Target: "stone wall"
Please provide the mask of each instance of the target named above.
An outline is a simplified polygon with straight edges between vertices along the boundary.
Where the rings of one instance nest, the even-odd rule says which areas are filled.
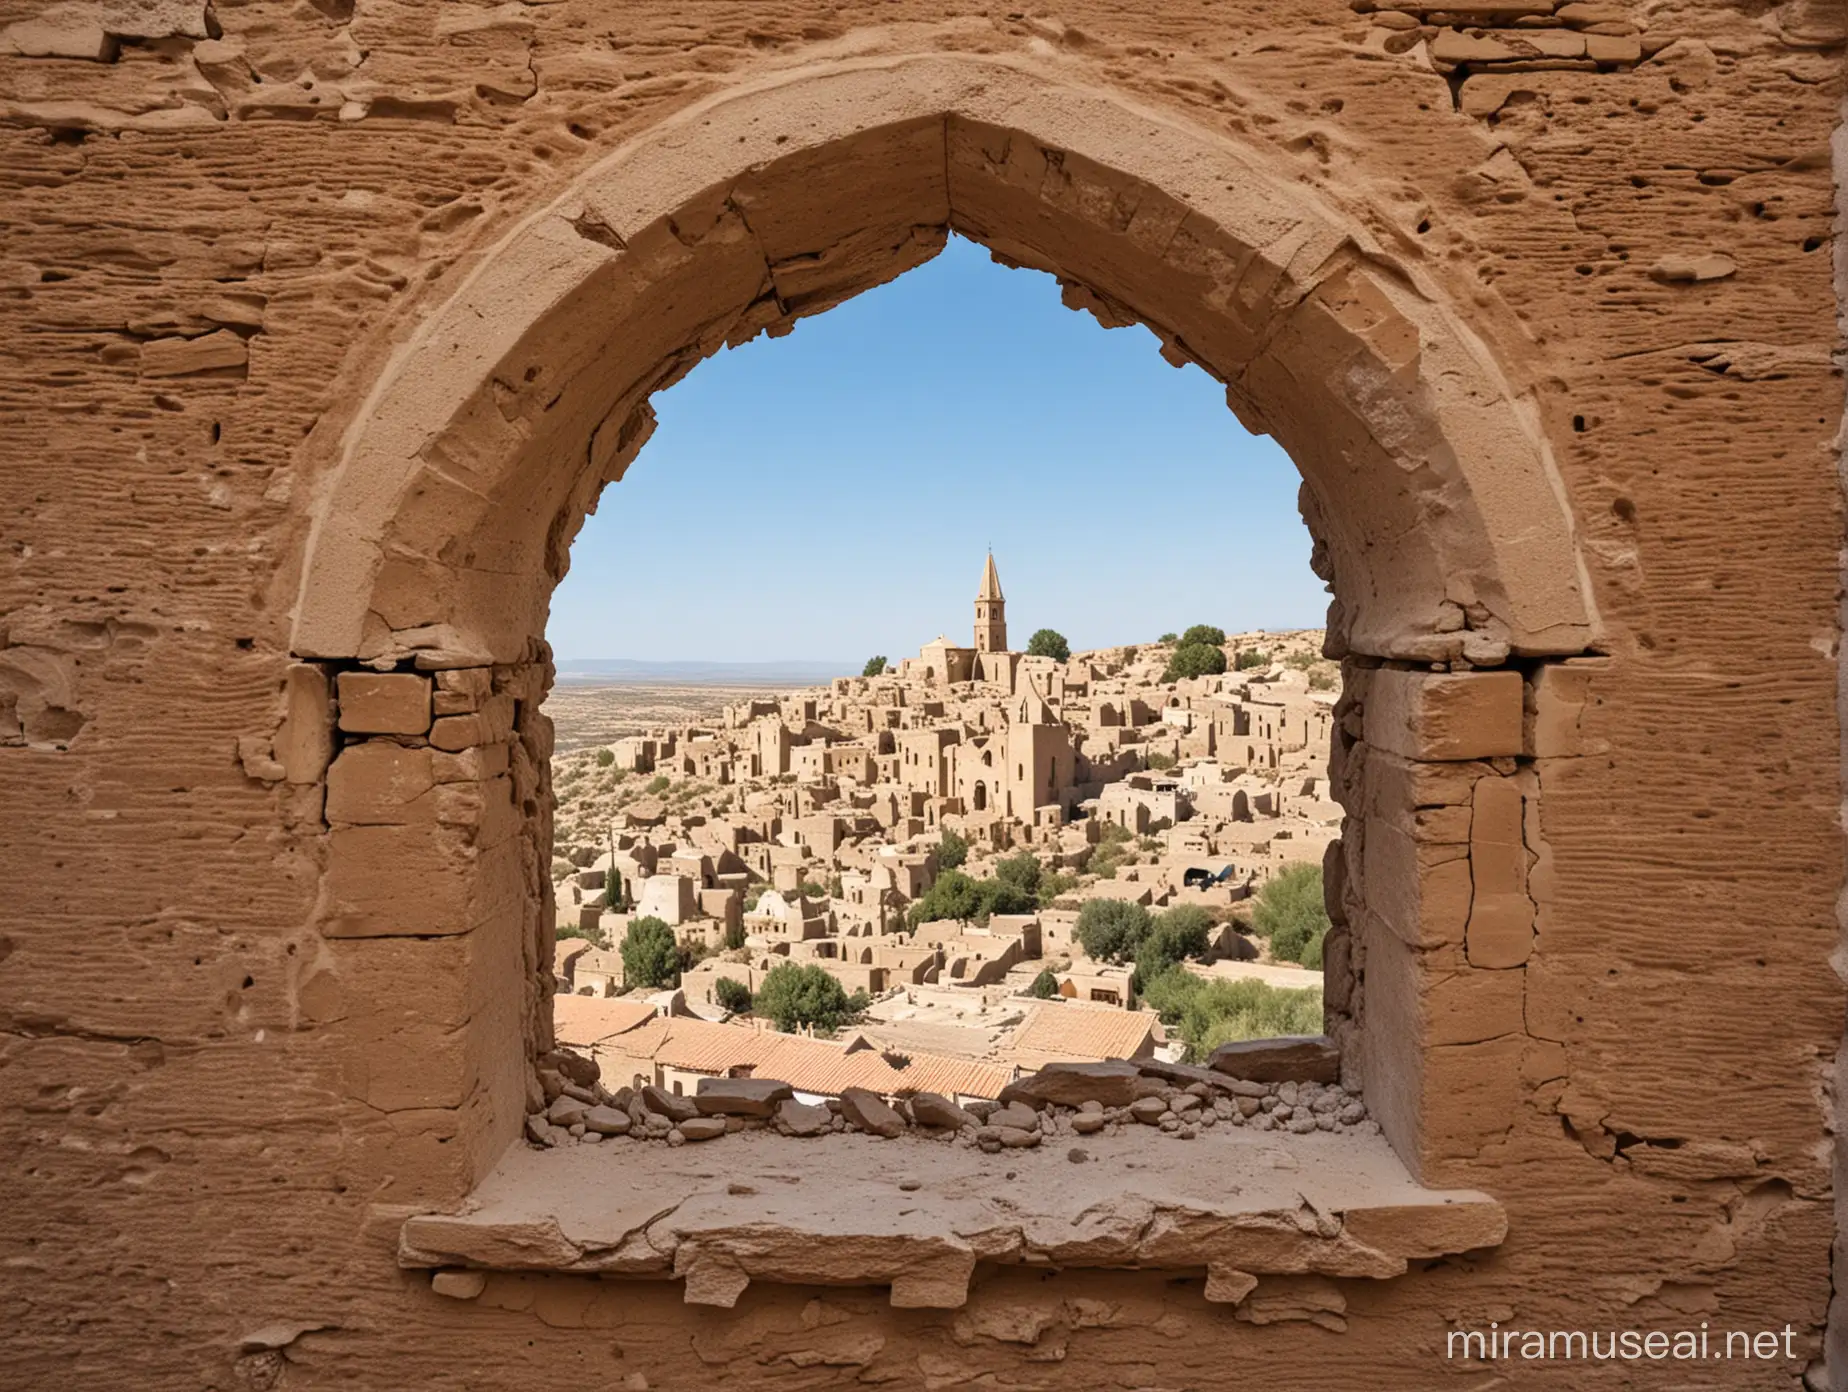
[[[897,3],[127,5],[0,3],[0,343],[8,467],[0,476],[0,855],[0,1152],[9,1178],[0,1354],[18,1386],[169,1387],[524,1384],[536,1370],[627,1387],[1214,1386],[1232,1365],[1252,1387],[1475,1385],[1442,1351],[1450,1326],[1796,1328],[1800,1357],[1727,1371],[1725,1386],[1789,1387],[1819,1347],[1830,1294],[1832,1066],[1840,1041],[1839,489],[1829,140],[1840,120],[1841,24],[1828,5],[1490,5],[1359,14],[1326,0],[1155,7],[1084,0],[1033,16]],[[1510,1216],[1502,1247],[1379,1283],[1271,1276],[1230,1309],[1158,1274],[987,1270],[959,1312],[891,1310],[882,1291],[752,1286],[734,1311],[688,1309],[675,1286],[494,1275],[475,1302],[445,1300],[393,1259],[406,1212],[462,1193],[519,1127],[546,1022],[549,814],[542,609],[583,511],[647,439],[647,398],[729,338],[786,325],[927,256],[950,225],[1066,276],[1068,301],[1110,322],[1143,318],[1297,455],[1349,665],[1336,772],[1347,806],[1330,983],[1337,1030],[1387,1132],[1425,1179],[1489,1191]],[[699,141],[750,101],[776,113],[741,172]],[[1618,1387],[1667,1373],[1575,1367],[1573,1387]],[[1222,159],[1250,182],[1215,191],[1200,179]],[[415,462],[387,487],[357,460]]]

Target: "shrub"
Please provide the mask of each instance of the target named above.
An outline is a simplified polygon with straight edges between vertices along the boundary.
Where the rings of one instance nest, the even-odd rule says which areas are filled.
[[[1158,752],[1152,752],[1146,755],[1145,762],[1148,768],[1153,770],[1162,771],[1173,768],[1178,760],[1173,756]]]
[[[1319,966],[1322,939],[1331,924],[1324,906],[1322,870],[1319,864],[1297,864],[1284,869],[1261,888],[1253,913],[1253,930],[1269,939],[1274,959],[1304,963],[1313,943],[1313,958]]]
[[[886,656],[877,654],[866,662],[861,676],[870,678],[879,675],[885,671],[888,664]]]
[[[1159,1012],[1165,1024],[1180,1035],[1186,1047],[1188,1061],[1199,1062],[1221,1043],[1283,1035],[1318,1034],[1324,1027],[1321,992],[1314,988],[1277,988],[1256,980],[1205,980],[1176,964],[1145,979],[1142,989],[1143,1004]]]
[[[1197,624],[1188,628],[1181,636],[1179,642],[1181,646],[1203,645],[1216,647],[1223,646],[1226,640],[1226,636],[1223,630],[1215,626]]]
[[[1029,656],[1049,657],[1061,662],[1068,660],[1070,656],[1070,645],[1062,634],[1048,628],[1041,628],[1030,637],[1026,651]]]
[[[778,1030],[789,1031],[804,1026],[830,1033],[865,1010],[868,1001],[863,991],[848,995],[837,979],[818,966],[785,962],[774,967],[766,974],[753,1000],[754,1013],[773,1022]]]
[[[750,1010],[752,1005],[752,995],[748,987],[730,977],[719,977],[714,984],[714,998],[721,1007],[735,1013]]]
[[[676,985],[679,979],[681,955],[672,927],[657,917],[647,916],[635,920],[630,924],[621,947],[626,987],[662,988]]]
[[[1108,878],[1114,875],[1116,870],[1128,857],[1128,844],[1133,838],[1127,829],[1116,823],[1107,823],[1101,832],[1099,842],[1086,864],[1086,871],[1102,878]]]
[[[1002,882],[1023,891],[1030,899],[1035,898],[1043,875],[1043,869],[1038,859],[1030,852],[1024,852],[1001,861],[996,865],[996,878]]]
[[[801,897],[815,899],[827,897],[827,891],[825,887],[817,883],[804,880],[798,883],[797,892]]]
[[[1172,632],[1168,632],[1161,635],[1158,641],[1164,644],[1176,644],[1178,641],[1178,635]]]
[[[1137,975],[1142,982],[1146,982],[1188,957],[1198,958],[1206,953],[1213,924],[1212,916],[1202,907],[1195,905],[1181,905],[1156,916],[1135,952]]]
[[[938,859],[939,868],[943,870],[951,870],[959,868],[965,861],[968,853],[968,841],[953,829],[945,828],[941,834]]]
[[[1075,935],[1089,956],[1099,961],[1122,962],[1132,957],[1150,930],[1153,920],[1146,907],[1125,900],[1095,899],[1087,902],[1080,911],[1075,928]]]
[[[670,785],[670,779],[665,774],[655,776],[646,786],[645,790],[647,794],[657,796],[667,790]]]
[[[1048,967],[1042,970],[1031,983],[1027,994],[1038,999],[1052,999],[1060,994],[1057,978]]]
[[[1323,669],[1317,669],[1309,671],[1308,682],[1309,689],[1315,691],[1324,691],[1333,690],[1336,684],[1335,677],[1333,673]]]
[[[729,925],[725,928],[723,936],[723,945],[726,950],[733,951],[743,948],[745,944],[745,931],[741,918],[738,923]]]
[[[1218,675],[1228,670],[1225,655],[1221,647],[1205,644],[1183,642],[1172,654],[1162,679],[1166,682],[1206,675]]]
[[[1251,670],[1267,666],[1270,658],[1264,649],[1246,649],[1238,652],[1234,664],[1234,669],[1238,671]]]
[[[612,750],[607,748],[597,750],[596,761],[598,767],[606,769],[612,766],[615,761],[615,756]]]
[[[1043,908],[1052,906],[1060,897],[1079,885],[1079,877],[1075,874],[1056,871],[1044,873],[1039,882],[1036,896],[1039,906]]]

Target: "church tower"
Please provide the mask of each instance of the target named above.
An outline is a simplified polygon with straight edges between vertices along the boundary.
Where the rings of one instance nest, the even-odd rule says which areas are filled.
[[[1006,633],[1005,602],[999,582],[997,570],[991,552],[988,556],[979,592],[975,602],[974,647],[979,652],[1004,652],[1008,650]]]

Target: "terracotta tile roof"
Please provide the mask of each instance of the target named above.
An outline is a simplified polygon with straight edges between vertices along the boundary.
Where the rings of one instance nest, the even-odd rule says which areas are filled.
[[[555,1034],[559,1042],[578,1047],[586,1047],[614,1035],[625,1033],[656,1017],[655,1007],[646,1002],[623,999],[608,999],[578,995],[558,995],[553,998]]]
[[[610,1047],[626,1056],[685,1071],[723,1076],[737,1068],[750,1067],[753,1076],[784,1081],[801,1092],[834,1096],[852,1085],[890,1096],[926,1090],[967,1097],[995,1098],[1015,1074],[1012,1065],[913,1053],[907,1066],[895,1067],[876,1049],[847,1050],[842,1044],[751,1027],[676,1017],[649,1021],[608,1042]]]
[[[1054,1059],[1094,1060],[1135,1057],[1150,1045],[1158,1018],[1153,1012],[1088,1007],[1084,1005],[1040,1005],[1022,1023],[1003,1050],[1029,1068]]]

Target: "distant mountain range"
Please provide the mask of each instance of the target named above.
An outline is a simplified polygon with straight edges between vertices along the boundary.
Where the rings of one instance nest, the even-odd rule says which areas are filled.
[[[643,683],[755,686],[805,686],[825,683],[837,676],[857,674],[862,664],[846,662],[790,661],[745,662],[682,661],[659,661],[628,659],[581,659],[556,662],[557,679],[568,682]]]

